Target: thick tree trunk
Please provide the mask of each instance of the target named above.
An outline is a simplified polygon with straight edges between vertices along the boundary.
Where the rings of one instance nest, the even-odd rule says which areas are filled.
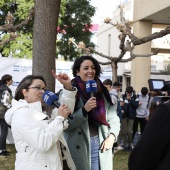
[[[44,77],[47,82],[47,87],[52,91],[56,90],[55,89],[55,80],[51,73],[51,70],[53,69],[55,70],[56,47],[56,42],[57,28],[58,18],[60,7],[61,0],[35,0],[35,7],[33,37],[33,69],[32,71],[34,75],[40,75],[44,76]]]

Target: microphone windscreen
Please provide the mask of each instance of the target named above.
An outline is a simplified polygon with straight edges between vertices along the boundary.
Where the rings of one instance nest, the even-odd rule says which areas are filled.
[[[90,80],[86,82],[86,91],[89,92],[97,92],[97,84],[95,80]]]
[[[52,105],[55,100],[58,100],[58,96],[54,93],[50,91],[45,91],[43,95],[42,96],[43,101],[48,105]]]

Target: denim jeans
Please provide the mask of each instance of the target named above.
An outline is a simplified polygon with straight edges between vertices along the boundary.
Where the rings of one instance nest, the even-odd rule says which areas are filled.
[[[99,161],[99,152],[100,146],[99,137],[97,136],[93,136],[95,137],[91,137],[91,170],[100,170]]]
[[[6,140],[8,133],[8,126],[4,119],[0,119],[0,126],[1,130],[0,139],[0,150],[6,150]]]

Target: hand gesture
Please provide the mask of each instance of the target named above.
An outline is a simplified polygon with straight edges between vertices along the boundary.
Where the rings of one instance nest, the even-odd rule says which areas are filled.
[[[92,109],[96,107],[96,98],[95,97],[91,97],[86,103],[84,106],[84,109],[88,112],[92,110]]]
[[[130,100],[131,100],[131,94],[127,94],[127,99]]]
[[[62,84],[63,84],[64,88],[68,90],[72,89],[71,88],[71,80],[68,75],[64,73],[60,73],[57,75],[53,69],[52,72],[52,73],[55,78]]]

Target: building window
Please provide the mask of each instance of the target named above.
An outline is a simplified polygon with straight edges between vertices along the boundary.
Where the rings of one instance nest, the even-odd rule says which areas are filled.
[[[130,86],[131,82],[131,77],[126,77],[126,82],[127,82],[126,86]]]
[[[151,65],[151,70],[156,70],[156,65]]]
[[[108,37],[108,56],[112,55],[111,54],[111,34],[109,34]]]
[[[119,83],[122,84],[123,80],[123,76],[118,76],[117,78]]]

